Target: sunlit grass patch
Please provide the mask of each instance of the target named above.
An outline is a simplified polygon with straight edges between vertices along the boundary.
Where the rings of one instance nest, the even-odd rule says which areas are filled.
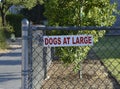
[[[102,61],[107,68],[112,74],[119,82],[120,84],[120,36],[106,36],[102,38],[99,40],[99,42],[94,45],[93,49],[97,55]]]

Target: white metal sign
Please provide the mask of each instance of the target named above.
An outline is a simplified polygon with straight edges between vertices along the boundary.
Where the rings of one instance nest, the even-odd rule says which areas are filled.
[[[52,47],[67,46],[92,46],[93,44],[93,36],[91,35],[63,35],[59,36],[43,36],[43,43],[44,47],[49,47],[47,46]]]

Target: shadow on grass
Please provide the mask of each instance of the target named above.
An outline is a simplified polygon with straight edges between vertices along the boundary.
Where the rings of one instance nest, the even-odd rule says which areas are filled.
[[[111,81],[113,81],[113,86],[114,84],[115,89],[120,89],[120,36],[106,36],[102,38],[101,38],[98,43],[95,44],[92,48],[93,49],[91,49],[96,56],[97,57],[96,59],[98,58],[105,67],[107,69],[105,70],[109,72],[108,73],[110,76]],[[119,88],[116,88],[117,85]],[[93,57],[92,59],[94,59]]]

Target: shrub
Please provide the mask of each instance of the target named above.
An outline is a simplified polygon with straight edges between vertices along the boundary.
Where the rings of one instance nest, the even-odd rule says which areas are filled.
[[[15,36],[18,37],[22,36],[21,35],[21,20],[25,17],[23,15],[19,14],[8,14],[6,17],[7,22],[13,27]]]
[[[0,28],[0,49],[4,49],[7,48],[6,38],[4,32],[3,33],[3,28]]]
[[[67,1],[61,0],[51,0],[48,2],[46,2],[45,7],[45,13],[44,13],[47,18],[49,22],[49,25],[56,26],[112,26],[112,25],[115,21],[115,16],[113,15],[113,11],[115,11],[116,6],[115,2],[114,4],[110,4],[110,0],[99,0],[101,1],[93,0],[81,0],[81,3],[80,0],[74,0],[76,1],[70,0],[65,0]],[[80,68],[80,62],[82,62],[84,60],[87,55],[87,54],[91,47],[90,46],[86,46],[84,47],[64,47],[56,48],[57,52],[57,54],[61,56],[62,61],[67,64],[72,63],[75,65],[75,70],[77,70],[77,72]],[[94,30],[90,31],[86,30],[87,31],[78,30],[80,31],[72,31],[68,32],[68,31],[64,33],[64,31],[55,31],[50,33],[52,33],[62,35],[69,34],[67,35],[89,34],[93,35],[94,39],[94,43],[98,42],[99,38],[103,36],[105,33],[105,31],[98,31]]]

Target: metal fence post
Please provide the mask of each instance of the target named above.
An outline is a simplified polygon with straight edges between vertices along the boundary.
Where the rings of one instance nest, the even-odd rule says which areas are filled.
[[[28,89],[28,35],[29,25],[29,21],[27,19],[23,19],[22,22],[22,89]]]
[[[28,33],[29,31],[28,36],[29,34],[29,38],[28,45],[29,43],[28,47],[28,51],[29,55],[28,53],[29,63],[28,61],[29,65],[29,75],[28,73],[29,77],[29,83],[28,81],[30,89],[34,89],[32,87],[32,81],[33,71],[32,67],[33,63],[32,56],[32,23],[30,21],[29,26],[29,28]]]

